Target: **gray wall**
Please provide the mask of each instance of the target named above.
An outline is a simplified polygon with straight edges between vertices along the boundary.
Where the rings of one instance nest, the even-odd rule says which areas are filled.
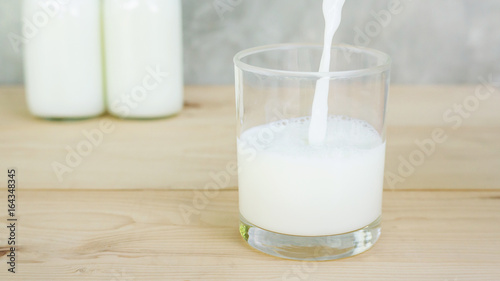
[[[398,83],[417,83],[421,84],[452,83],[476,83],[478,77],[492,74],[496,80],[500,80],[500,0],[392,0],[401,3],[400,13],[394,14],[386,27],[380,29],[381,33],[372,35],[362,40],[356,37],[356,29],[364,30],[371,27],[373,31],[373,13],[388,9],[388,4],[391,0],[346,0],[342,25],[334,41],[338,43],[359,44],[385,51],[393,57],[393,82]],[[229,84],[233,82],[232,56],[241,49],[264,44],[291,42],[322,42],[323,21],[321,11],[321,0],[183,0],[185,65],[185,79],[187,84]],[[20,0],[0,0],[0,84],[9,83],[22,83],[22,56],[13,50],[6,35],[10,32],[20,33]]]

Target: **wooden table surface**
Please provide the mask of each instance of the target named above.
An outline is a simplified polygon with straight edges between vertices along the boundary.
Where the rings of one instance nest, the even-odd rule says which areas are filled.
[[[0,87],[0,214],[0,280],[103,280],[107,281],[172,280],[432,280],[440,281],[500,280],[500,89],[479,84],[472,86],[392,86],[389,105],[386,175],[383,209],[383,232],[380,240],[371,250],[354,258],[325,262],[302,262],[280,259],[262,254],[245,245],[238,232],[237,177],[227,171],[226,166],[235,162],[235,117],[233,88],[228,86],[186,87],[186,109],[174,118],[147,121],[121,120],[108,116],[80,121],[58,122],[37,119],[30,116],[26,107],[22,87]],[[16,275],[7,271],[8,238],[7,219],[7,168],[17,168]],[[90,152],[77,158],[69,157],[86,141],[92,144]],[[207,193],[203,188],[216,182],[221,189]],[[226,173],[230,182],[220,184],[214,177]],[[99,129],[103,136],[88,139],[87,135],[99,136]],[[103,121],[106,125],[109,130],[101,131]],[[66,170],[53,170],[66,165]]]

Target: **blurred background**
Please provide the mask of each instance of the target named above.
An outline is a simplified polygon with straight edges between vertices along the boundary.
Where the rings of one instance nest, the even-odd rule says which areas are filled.
[[[334,42],[367,46],[387,52],[394,58],[392,82],[402,84],[476,84],[479,76],[493,75],[493,80],[500,81],[500,0],[347,0],[343,11],[344,18]],[[184,50],[185,84],[233,84],[232,56],[240,50],[258,45],[291,42],[322,43],[323,21],[321,10],[321,0],[183,0]],[[23,84],[22,52],[16,52],[9,39],[9,34],[21,34],[20,0],[0,0],[0,84]]]

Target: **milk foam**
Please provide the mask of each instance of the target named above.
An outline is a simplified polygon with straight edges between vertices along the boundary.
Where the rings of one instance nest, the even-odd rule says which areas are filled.
[[[367,150],[371,149],[382,144],[382,139],[377,131],[368,122],[344,116],[328,116],[324,142],[320,145],[314,146],[309,145],[307,136],[311,121],[309,117],[296,118],[275,122],[265,125],[252,128],[244,132],[239,141],[246,141],[248,146],[262,151],[274,153],[280,153],[290,157],[326,158],[337,157],[350,157],[357,153],[360,154]]]

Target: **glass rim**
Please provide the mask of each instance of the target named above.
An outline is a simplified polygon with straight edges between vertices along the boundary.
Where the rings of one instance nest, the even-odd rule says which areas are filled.
[[[332,45],[332,49],[349,49],[355,51],[360,51],[371,54],[382,59],[383,62],[373,67],[342,71],[321,72],[303,71],[295,71],[274,69],[256,66],[243,62],[242,59],[252,55],[270,51],[306,48],[318,48],[323,49],[323,46],[318,44],[304,44],[286,43],[284,44],[277,44],[267,45],[246,49],[239,52],[233,58],[234,65],[242,70],[264,75],[287,76],[309,78],[316,78],[316,79],[325,77],[334,78],[344,78],[366,76],[381,73],[385,71],[390,70],[392,61],[391,57],[385,53],[374,49],[346,44],[338,44]]]

